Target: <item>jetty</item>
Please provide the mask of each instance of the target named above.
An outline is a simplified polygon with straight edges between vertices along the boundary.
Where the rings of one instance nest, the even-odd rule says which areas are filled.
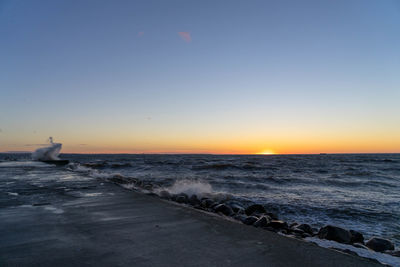
[[[220,216],[162,200],[156,197],[125,189],[113,184],[94,179],[74,184],[60,184],[53,181],[36,188],[30,183],[22,181],[0,187],[0,266],[297,266],[381,266],[378,262],[320,247],[312,243],[287,237],[229,220]]]

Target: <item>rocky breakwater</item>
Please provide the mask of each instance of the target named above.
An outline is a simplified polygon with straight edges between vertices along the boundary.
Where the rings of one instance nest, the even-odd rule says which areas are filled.
[[[323,239],[334,241],[344,244],[353,245],[354,247],[381,252],[394,256],[400,257],[400,251],[395,249],[394,245],[391,241],[381,238],[373,237],[365,243],[364,237],[360,232],[353,230],[348,230],[337,226],[327,225],[319,229],[315,228],[308,224],[300,224],[296,222],[289,224],[283,220],[279,219],[278,215],[269,211],[262,205],[256,203],[245,206],[236,201],[228,200],[220,200],[207,197],[198,197],[195,195],[189,196],[183,193],[173,195],[166,191],[162,191],[158,194],[161,198],[192,206],[197,209],[219,214],[231,218],[244,224],[285,235],[291,237],[301,239],[309,237],[316,237]],[[349,250],[343,250],[342,252],[352,254],[356,253]]]
[[[295,222],[290,224],[280,219],[278,215],[268,210],[265,206],[255,203],[245,205],[228,197],[216,197],[212,195],[200,196],[193,194],[189,195],[184,193],[172,194],[168,190],[163,190],[159,185],[146,183],[137,179],[131,179],[127,180],[123,177],[119,176],[114,176],[111,181],[124,185],[129,184],[134,185],[133,189],[138,189],[148,194],[172,201],[198,209],[209,212],[216,213],[222,216],[228,217],[247,225],[274,232],[295,238],[302,239],[312,237],[317,237],[320,239],[335,241],[339,243],[355,246],[354,247],[388,254],[392,256],[400,257],[400,251],[395,249],[394,245],[391,241],[377,237],[373,237],[365,242],[364,237],[361,233],[355,230],[348,230],[337,226],[327,225],[319,229],[315,228],[308,224]],[[346,249],[341,251],[346,253],[355,254],[354,252]]]

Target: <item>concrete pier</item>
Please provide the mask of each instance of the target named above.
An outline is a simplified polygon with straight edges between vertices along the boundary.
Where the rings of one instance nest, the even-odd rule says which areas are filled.
[[[10,193],[10,187],[1,189],[0,224],[0,266],[335,266],[380,266],[380,264],[358,257],[319,247],[314,244],[286,237],[267,231],[227,220],[221,217],[161,200],[155,197],[127,190],[115,185],[94,180],[83,183],[67,190],[54,183],[34,189],[20,181],[13,190],[20,193]]]

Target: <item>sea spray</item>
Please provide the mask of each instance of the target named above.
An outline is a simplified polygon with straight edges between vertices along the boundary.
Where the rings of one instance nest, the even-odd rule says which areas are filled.
[[[166,188],[167,191],[172,194],[177,194],[184,193],[189,196],[195,195],[200,196],[213,193],[213,191],[212,187],[208,182],[193,180],[188,180],[184,179],[186,180],[178,180],[170,187]]]
[[[46,147],[40,148],[36,150],[32,153],[32,159],[35,160],[45,161],[52,160],[59,160],[59,158],[58,156],[62,147],[62,144],[60,143],[54,143],[52,137],[49,137],[49,139],[50,145]]]

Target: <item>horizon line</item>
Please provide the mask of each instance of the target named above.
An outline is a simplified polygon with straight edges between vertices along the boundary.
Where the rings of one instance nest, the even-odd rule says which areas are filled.
[[[252,156],[256,155],[263,156],[286,155],[342,155],[361,154],[359,155],[366,154],[400,154],[400,152],[335,152],[331,153],[327,152],[315,153],[275,153],[271,154],[253,153],[180,153],[170,152],[148,153],[144,152],[132,153],[104,153],[88,152],[84,153],[76,152],[64,152],[66,153],[61,152],[60,154],[76,154],[80,155],[80,154],[84,155],[91,154],[93,155],[98,154],[121,155],[144,155],[142,154],[149,155],[243,155]],[[33,151],[1,151],[0,154],[29,154],[33,153]]]

